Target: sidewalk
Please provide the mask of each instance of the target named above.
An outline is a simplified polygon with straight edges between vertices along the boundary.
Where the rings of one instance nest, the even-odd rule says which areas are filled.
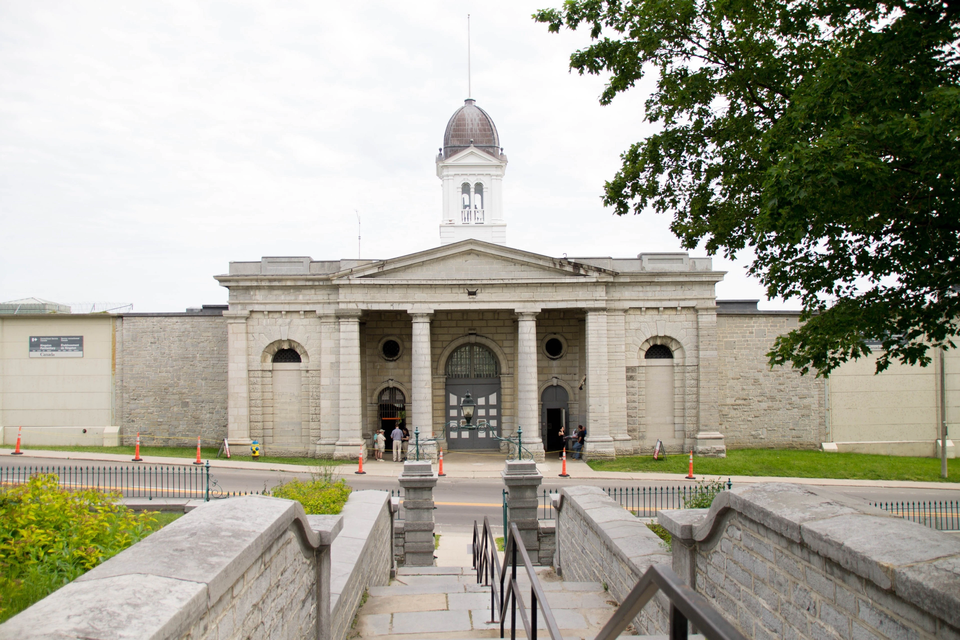
[[[567,458],[568,478],[559,478],[562,461],[551,458],[536,465],[547,483],[576,485],[578,480],[631,481],[645,481],[678,483],[720,479],[725,482],[729,478],[737,486],[754,483],[782,482],[821,486],[960,490],[960,484],[931,482],[851,479],[767,477],[753,476],[710,476],[696,475],[696,480],[687,480],[683,474],[636,472],[631,473],[594,471],[585,462]],[[505,455],[444,452],[444,470],[447,479],[463,479],[500,478],[504,465]],[[54,465],[67,461],[98,461],[110,463],[131,463],[130,454],[117,454],[53,451],[30,449],[17,458],[20,465],[49,464],[35,459],[40,458],[55,459]],[[210,468],[310,473],[314,467],[302,465],[210,458]],[[397,478],[402,471],[402,463],[389,462],[385,457],[382,463],[371,458],[364,460],[364,470],[367,476]],[[151,456],[143,456],[143,464],[190,465],[192,459]],[[358,466],[352,463],[340,466],[340,472],[343,477],[351,477]]]

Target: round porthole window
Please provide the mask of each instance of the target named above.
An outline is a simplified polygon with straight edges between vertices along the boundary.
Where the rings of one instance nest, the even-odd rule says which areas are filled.
[[[557,335],[545,337],[543,344],[543,351],[546,356],[551,359],[559,359],[566,353],[566,344],[562,337]]]
[[[396,337],[387,337],[380,341],[380,354],[385,360],[392,361],[396,360],[402,355],[402,344]]]

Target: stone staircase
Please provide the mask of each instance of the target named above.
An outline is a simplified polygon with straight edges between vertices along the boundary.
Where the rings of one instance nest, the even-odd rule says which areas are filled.
[[[382,640],[499,638],[499,623],[490,623],[490,589],[477,584],[473,569],[461,567],[411,567],[399,569],[396,578],[389,586],[370,588],[367,600],[359,611],[356,623],[348,638],[376,638]],[[549,567],[538,570],[541,583],[564,638],[594,638],[613,612],[617,603],[612,601],[599,583],[564,582]],[[524,598],[529,602],[529,581],[522,580]],[[545,627],[540,623],[538,627],[547,638]],[[521,628],[516,637],[525,637]],[[517,625],[522,626],[518,616]]]
[[[347,638],[376,638],[380,640],[499,638],[499,623],[490,623],[490,588],[477,584],[470,557],[465,551],[471,542],[469,534],[443,533],[437,555],[439,564],[461,566],[401,567],[389,586],[371,588]],[[612,614],[617,605],[599,583],[564,582],[550,567],[538,568],[538,576],[564,638],[593,639]],[[521,575],[519,580],[525,601],[529,604],[529,581]],[[525,637],[519,617],[517,637]],[[537,627],[544,633],[538,637],[548,637],[542,622]]]

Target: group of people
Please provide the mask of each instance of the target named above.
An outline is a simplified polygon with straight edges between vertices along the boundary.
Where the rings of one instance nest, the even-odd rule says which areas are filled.
[[[573,457],[576,459],[581,459],[585,446],[587,431],[585,427],[581,423],[571,436],[566,434],[565,426],[561,426],[559,432],[559,436],[565,444],[565,450],[567,447],[567,441],[573,441],[569,444],[569,448],[573,451]],[[563,457],[562,451],[559,457]]]
[[[407,448],[410,437],[409,432],[405,426],[397,425],[390,435],[392,442],[393,461],[396,462],[404,461],[407,457]],[[386,437],[383,429],[379,429],[374,437],[375,455],[377,461],[382,461],[384,452],[386,447]]]

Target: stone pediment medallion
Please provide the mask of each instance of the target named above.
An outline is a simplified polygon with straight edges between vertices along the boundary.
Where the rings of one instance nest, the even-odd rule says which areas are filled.
[[[532,280],[595,277],[602,274],[615,275],[610,271],[557,258],[553,258],[472,239],[461,242],[372,264],[335,275],[334,279],[442,280]]]

